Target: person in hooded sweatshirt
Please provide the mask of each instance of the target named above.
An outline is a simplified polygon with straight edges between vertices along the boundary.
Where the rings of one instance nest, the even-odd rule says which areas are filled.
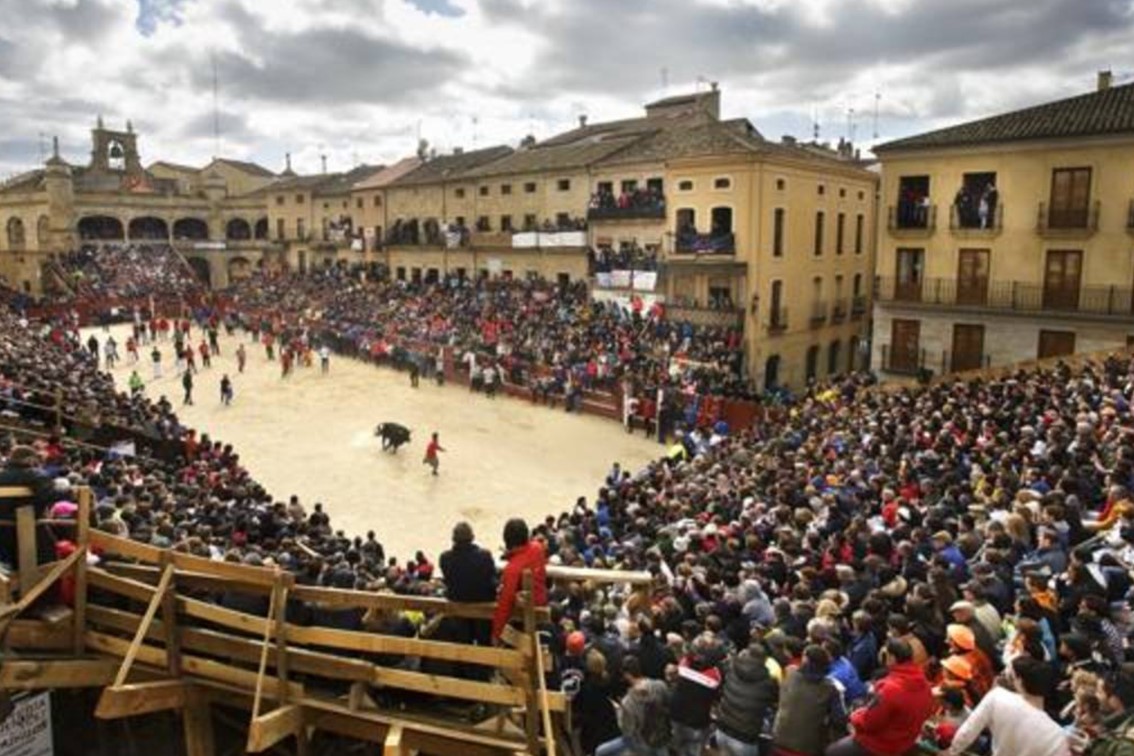
[[[835,683],[827,678],[831,663],[830,656],[821,645],[809,645],[804,649],[802,664],[786,673],[780,692],[780,702],[773,728],[773,756],[821,756],[832,739],[832,733],[842,731],[846,721],[846,714],[840,693]]]
[[[937,707],[930,684],[921,667],[914,662],[912,646],[900,639],[890,639],[884,648],[884,659],[887,669],[886,675],[874,683],[873,696],[867,705],[854,711],[851,715],[852,734],[829,746],[824,756],[903,756],[915,746],[925,723]]]
[[[778,685],[768,671],[766,653],[761,645],[753,644],[738,654],[727,671],[717,718],[717,749],[725,756],[760,756],[760,738],[769,715],[774,712],[778,698]]]

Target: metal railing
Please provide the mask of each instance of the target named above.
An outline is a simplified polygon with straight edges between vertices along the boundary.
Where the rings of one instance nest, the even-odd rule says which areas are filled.
[[[810,324],[813,329],[821,326],[828,320],[829,307],[827,302],[822,301],[814,303],[811,309]]]
[[[735,254],[735,234],[730,233],[711,233],[707,234],[693,233],[680,233],[676,234],[675,253],[686,253],[714,255],[730,255]]]
[[[1004,208],[1003,204],[998,204],[989,209],[988,215],[982,221],[978,211],[962,212],[962,208],[955,204],[950,207],[950,216],[949,225],[950,231],[967,235],[977,235],[981,234],[994,235],[999,234],[1003,228],[1003,222]]]
[[[1100,202],[1097,200],[1085,206],[1070,208],[1050,208],[1046,202],[1040,202],[1038,206],[1036,230],[1041,234],[1080,234],[1089,235],[1097,232],[1099,224]]]
[[[934,306],[965,306],[1021,312],[1041,312],[1050,311],[1111,316],[1129,316],[1134,313],[1134,288],[1118,286],[1085,286],[1072,290],[1045,286],[1039,283],[982,279],[928,278],[918,281],[904,281],[889,277],[878,277],[877,298],[882,302],[916,304]]]
[[[905,375],[916,375],[926,367],[927,353],[925,349],[901,350],[893,350],[891,345],[886,344],[881,346],[881,357],[882,369],[886,372]]]
[[[831,313],[831,318],[833,322],[840,322],[846,319],[848,312],[848,308],[846,300],[840,299],[834,302]]]
[[[589,208],[587,212],[587,220],[594,220],[652,219],[664,219],[666,215],[666,210],[663,204],[645,206],[619,207],[603,207]]]
[[[786,331],[789,323],[788,318],[788,312],[786,307],[782,306],[770,309],[769,318],[767,327],[769,332],[774,334]]]
[[[867,299],[865,295],[857,295],[852,298],[851,311],[851,317],[856,318],[860,317],[867,311]]]
[[[986,369],[991,366],[991,356],[985,353],[974,355],[959,354],[947,350],[942,352],[940,366],[940,371],[942,375],[950,373]]]
[[[936,227],[936,206],[917,203],[907,203],[903,202],[888,208],[888,230],[902,232],[919,232],[927,234],[932,233]]]

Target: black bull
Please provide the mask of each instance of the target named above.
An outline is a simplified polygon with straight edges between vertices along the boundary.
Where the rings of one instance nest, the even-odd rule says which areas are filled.
[[[378,425],[375,431],[375,436],[382,438],[382,446],[383,450],[392,449],[395,453],[401,445],[407,444],[411,439],[411,433],[410,429],[396,423],[385,422]]]

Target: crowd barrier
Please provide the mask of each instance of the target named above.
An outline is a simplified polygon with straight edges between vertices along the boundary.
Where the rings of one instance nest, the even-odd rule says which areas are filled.
[[[388,612],[414,611],[429,617],[489,621],[494,604],[459,604],[439,598],[323,588],[297,584],[291,573],[211,560],[110,535],[90,528],[91,491],[79,489],[76,521],[37,521],[30,505],[18,508],[16,522],[0,522],[0,526],[18,529],[19,571],[0,580],[0,633],[7,651],[19,654],[0,665],[0,690],[102,687],[94,716],[110,720],[173,709],[180,711],[189,756],[210,756],[214,753],[211,704],[235,706],[249,712],[247,751],[262,752],[289,738],[302,745],[316,729],[383,745],[386,754],[421,752],[473,756],[507,753],[570,753],[570,701],[545,685],[553,661],[537,630],[551,619],[547,609],[534,606],[528,573],[502,647],[477,646],[431,639],[425,630],[417,638],[380,634],[369,625]],[[548,580],[632,585],[637,591],[649,591],[650,574],[549,567]],[[37,527],[72,529],[74,549],[65,559],[45,565],[36,564]],[[324,616],[364,617],[360,622],[296,625],[286,615],[295,603],[319,608]],[[441,701],[490,706],[491,714],[477,724],[450,713]],[[209,599],[235,595],[266,600],[265,612],[235,611]],[[62,586],[70,605],[33,617],[26,616]],[[412,696],[417,708],[378,705],[383,695]],[[30,489],[0,489],[0,498],[29,498]],[[450,663],[450,668],[423,669],[428,661]],[[469,668],[485,670],[486,674],[468,675]]]

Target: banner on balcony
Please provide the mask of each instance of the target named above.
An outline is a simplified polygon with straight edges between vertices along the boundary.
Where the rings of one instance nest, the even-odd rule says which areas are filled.
[[[657,273],[654,271],[635,271],[632,278],[633,288],[636,291],[654,291],[657,284]]]
[[[13,711],[0,727],[0,752],[6,756],[53,756],[54,752],[52,735],[50,693],[43,692],[36,695],[29,695],[13,701]]]
[[[629,270],[614,270],[610,272],[612,288],[630,288],[631,284],[632,272]]]
[[[512,235],[512,244],[513,248],[536,248],[539,243],[539,234],[535,232],[523,232]]]
[[[612,288],[612,277],[610,272],[598,272],[596,275],[596,284],[598,288]]]

